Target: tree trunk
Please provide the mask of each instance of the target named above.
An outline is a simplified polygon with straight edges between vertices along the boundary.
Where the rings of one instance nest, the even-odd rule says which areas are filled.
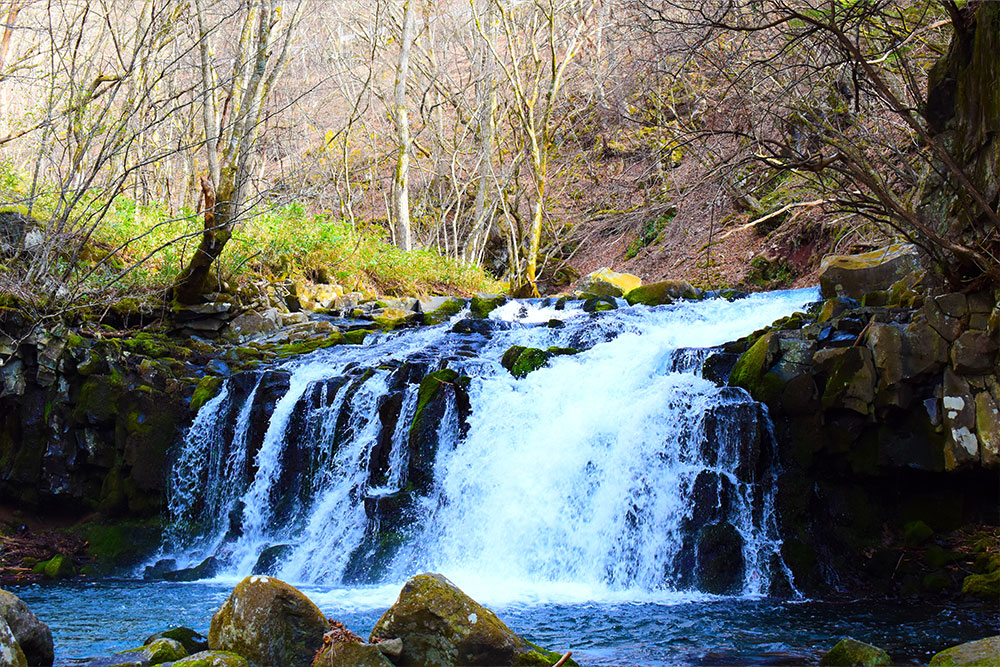
[[[476,141],[478,157],[478,176],[472,227],[462,255],[466,261],[476,263],[481,261],[483,250],[488,233],[488,213],[486,207],[486,198],[489,190],[489,186],[495,129],[494,115],[496,104],[496,95],[494,61],[489,50],[489,39],[496,40],[497,24],[493,0],[485,0],[484,16],[486,36],[480,36],[479,44],[478,63],[480,71],[476,86],[476,94],[478,109],[476,124]]]
[[[215,190],[207,177],[201,176],[200,183],[202,192],[204,223],[204,230],[200,244],[191,260],[174,285],[174,299],[182,304],[192,305],[200,302],[213,264],[221,254],[232,233],[231,205],[230,201],[217,202]]]
[[[411,231],[408,200],[409,155],[411,140],[409,132],[408,115],[406,103],[406,89],[409,61],[413,38],[416,0],[405,0],[403,26],[399,56],[397,64],[393,104],[398,146],[397,159],[393,184],[393,208],[396,246],[405,251],[411,250]]]

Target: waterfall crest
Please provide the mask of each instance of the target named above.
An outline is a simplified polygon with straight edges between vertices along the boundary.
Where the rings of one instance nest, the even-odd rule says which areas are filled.
[[[772,500],[777,463],[766,410],[740,389],[719,386],[699,374],[713,347],[756,330],[816,299],[815,289],[751,296],[734,302],[717,299],[650,308],[637,306],[592,315],[542,301],[512,301],[471,326],[462,312],[443,325],[377,335],[364,345],[325,349],[263,371],[235,375],[201,409],[174,458],[169,495],[170,525],[163,554],[184,554],[192,562],[214,555],[229,577],[264,571],[294,582],[332,585],[400,582],[413,573],[433,569],[458,580],[532,591],[575,589],[591,596],[698,590],[715,593],[760,595],[790,584],[781,557]],[[511,345],[573,347],[580,352],[552,357],[546,366],[518,380],[500,365],[501,356]]]

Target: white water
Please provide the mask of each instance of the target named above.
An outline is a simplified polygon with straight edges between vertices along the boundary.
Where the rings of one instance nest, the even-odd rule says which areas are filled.
[[[743,336],[801,308],[818,297],[813,289],[750,296],[732,303],[719,299],[654,308],[638,306],[590,316],[571,306],[565,310],[513,301],[490,315],[513,328],[495,332],[490,340],[448,333],[451,324],[381,336],[373,343],[324,350],[287,364],[290,388],[276,403],[263,439],[242,485],[236,468],[247,463],[249,417],[257,386],[239,406],[230,388],[205,405],[192,426],[175,468],[170,507],[179,525],[199,520],[206,527],[187,536],[177,525],[165,550],[187,553],[192,564],[213,553],[224,561],[227,579],[247,574],[267,545],[292,545],[276,575],[294,582],[337,586],[371,526],[364,510],[363,496],[386,494],[406,487],[406,444],[420,376],[404,383],[400,418],[393,427],[385,482],[370,486],[367,465],[380,438],[379,406],[401,361],[418,359],[432,370],[444,363],[473,378],[469,388],[471,408],[463,437],[454,399],[441,422],[432,489],[417,501],[417,517],[396,557],[368,577],[388,585],[352,589],[354,597],[381,601],[410,574],[428,570],[442,571],[475,597],[490,601],[668,600],[693,596],[690,567],[682,568],[685,523],[693,514],[692,488],[699,473],[711,473],[734,489],[725,517],[743,537],[744,595],[765,593],[779,545],[766,479],[754,479],[740,441],[742,429],[705,425],[709,412],[725,415],[748,403],[738,391],[723,391],[695,374],[672,370],[699,366],[700,353],[678,359],[677,348],[707,348]],[[309,494],[288,514],[274,514],[284,490],[278,484],[292,439],[309,450]],[[513,344],[545,348],[553,345],[591,348],[578,355],[554,357],[547,366],[518,381],[498,365],[499,356]],[[320,381],[347,376],[331,397],[324,386],[318,404],[306,407],[304,435],[288,433],[301,399]],[[229,511],[242,506],[242,535],[227,536]],[[230,451],[220,439],[226,419],[233,420]],[[376,370],[365,378],[351,363]],[[561,329],[537,324],[561,318]]]

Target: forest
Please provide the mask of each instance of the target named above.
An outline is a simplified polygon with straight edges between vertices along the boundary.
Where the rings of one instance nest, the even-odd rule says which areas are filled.
[[[339,667],[349,665],[990,665],[1000,649],[1000,1],[961,0],[0,0],[0,587],[0,666]]]

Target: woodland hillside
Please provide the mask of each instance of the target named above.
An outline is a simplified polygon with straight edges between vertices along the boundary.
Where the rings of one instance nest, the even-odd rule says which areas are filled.
[[[128,0],[75,1],[5,0],[0,48],[0,141],[6,258],[0,278],[4,291],[41,309],[139,294],[162,295],[190,303],[222,284],[301,277],[336,281],[375,292],[474,292],[502,280],[515,293],[556,292],[603,265],[650,279],[683,278],[703,287],[740,286],[756,289],[814,282],[814,269],[825,252],[870,249],[897,235],[916,242],[940,265],[943,276],[962,285],[995,271],[997,243],[997,87],[989,53],[995,53],[998,11],[993,3],[936,2],[604,0],[344,1]]]

